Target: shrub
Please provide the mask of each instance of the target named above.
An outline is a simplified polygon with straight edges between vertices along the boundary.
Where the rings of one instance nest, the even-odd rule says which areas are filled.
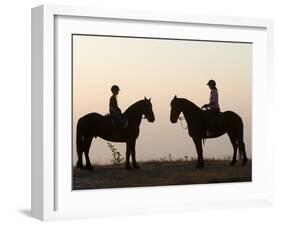
[[[111,150],[113,159],[111,161],[113,165],[119,165],[123,162],[124,158],[120,156],[122,155],[121,154],[113,144],[109,142],[107,142],[107,144],[110,149]]]

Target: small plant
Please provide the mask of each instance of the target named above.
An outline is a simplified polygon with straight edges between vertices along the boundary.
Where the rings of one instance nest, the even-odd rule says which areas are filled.
[[[119,165],[123,162],[124,158],[120,156],[122,155],[121,154],[113,144],[109,142],[107,142],[107,144],[110,149],[111,150],[113,159],[110,161],[114,164],[112,165]]]
[[[162,162],[166,162],[167,160],[167,158],[165,157],[161,157],[160,160]]]
[[[169,153],[167,158],[166,156],[160,158],[160,161],[163,162],[172,162],[173,161],[171,153],[170,155]]]
[[[168,158],[170,162],[174,160],[172,160],[172,155],[170,154],[169,153]]]

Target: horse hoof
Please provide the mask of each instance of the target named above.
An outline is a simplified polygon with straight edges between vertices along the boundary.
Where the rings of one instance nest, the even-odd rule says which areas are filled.
[[[131,166],[128,165],[124,168],[129,171],[132,170]]]
[[[248,160],[246,158],[244,161],[243,159],[242,166],[245,166],[246,165]]]
[[[86,165],[86,169],[90,171],[93,170],[93,166],[91,165]]]
[[[77,163],[76,166],[77,169],[83,170],[84,168],[83,164],[79,163]]]
[[[204,164],[197,164],[195,168],[198,169],[203,169],[204,168]]]
[[[231,161],[231,164],[230,162],[229,167],[234,166],[235,165],[237,161]]]
[[[140,169],[140,166],[138,164],[134,164],[133,167],[135,169]]]

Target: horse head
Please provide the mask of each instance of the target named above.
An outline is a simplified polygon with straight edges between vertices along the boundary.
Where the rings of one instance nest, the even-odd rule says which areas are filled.
[[[170,119],[171,123],[176,123],[182,110],[181,109],[178,103],[178,99],[176,95],[175,95],[171,102],[170,106],[171,105]]]
[[[154,111],[153,113],[152,107],[151,98],[147,99],[146,96],[142,102],[143,103],[142,112],[146,119],[148,119],[149,122],[154,122],[155,120]]]

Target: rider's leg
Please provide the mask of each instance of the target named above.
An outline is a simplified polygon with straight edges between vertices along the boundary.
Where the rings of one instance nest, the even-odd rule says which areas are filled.
[[[206,124],[206,135],[207,137],[212,135],[211,119],[212,115],[211,110],[209,109],[205,111],[206,116],[205,120]]]
[[[210,137],[211,136],[215,135],[216,132],[215,119],[217,116],[219,112],[219,109],[210,109],[209,112],[208,127]]]
[[[121,114],[118,114],[116,118],[117,120],[118,128],[122,128],[124,123],[124,122],[123,118]]]

